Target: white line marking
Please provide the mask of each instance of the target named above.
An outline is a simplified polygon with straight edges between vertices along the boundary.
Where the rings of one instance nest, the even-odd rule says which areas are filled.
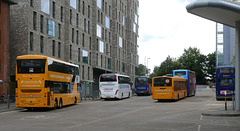
[[[200,131],[201,129],[201,125],[198,125],[198,130],[196,131]]]
[[[203,118],[203,115],[201,115],[200,119],[202,122]]]

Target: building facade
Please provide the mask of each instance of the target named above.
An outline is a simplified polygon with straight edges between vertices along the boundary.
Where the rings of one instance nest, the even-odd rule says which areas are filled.
[[[235,40],[235,29],[231,27],[218,23],[216,25],[216,59],[216,67],[220,66],[233,65],[234,65],[234,60],[235,48],[234,44]]]
[[[10,5],[15,3],[10,0],[0,0],[0,102],[4,102],[7,100],[7,96],[10,79],[10,71],[9,67],[10,63],[9,58],[9,26],[10,10]]]
[[[11,76],[14,77],[15,73],[15,63],[16,57],[20,55],[33,54],[44,55],[59,59],[76,64],[80,66],[81,81],[91,81],[97,84],[98,82],[99,75],[103,73],[118,73],[128,75],[134,80],[135,74],[135,69],[138,64],[138,57],[137,50],[138,46],[137,42],[138,36],[139,0],[58,0],[12,0],[18,2],[18,5],[11,7],[11,27],[10,50],[11,54],[10,61]]]

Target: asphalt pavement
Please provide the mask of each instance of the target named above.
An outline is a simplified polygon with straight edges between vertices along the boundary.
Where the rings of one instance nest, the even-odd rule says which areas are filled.
[[[240,116],[240,111],[237,111],[233,109],[233,102],[228,100],[225,108],[225,101],[217,101],[214,96],[213,98],[205,107],[202,112],[202,115],[207,116],[230,116],[228,117]],[[1,103],[0,106],[0,113],[5,112],[15,111],[20,110],[24,110],[26,109],[22,108],[15,107],[15,103],[10,103],[8,106],[8,103]],[[90,102],[97,100],[85,100],[81,102],[83,103]]]

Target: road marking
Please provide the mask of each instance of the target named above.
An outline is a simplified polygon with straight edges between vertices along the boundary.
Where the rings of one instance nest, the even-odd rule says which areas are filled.
[[[201,131],[201,125],[198,125],[198,130],[196,131]]]
[[[19,110],[15,111],[9,111],[0,113],[0,115],[13,113],[19,112]],[[21,110],[22,111],[25,109]]]
[[[203,118],[203,115],[201,115],[200,119],[202,122]]]
[[[86,125],[101,121],[104,121],[115,118],[120,117],[134,113],[140,111],[148,109],[155,107],[156,106],[152,106],[148,107],[142,108],[139,109],[126,112],[118,114],[104,118],[102,118],[96,119],[88,122],[77,124],[66,128],[74,128],[79,127],[83,125]]]

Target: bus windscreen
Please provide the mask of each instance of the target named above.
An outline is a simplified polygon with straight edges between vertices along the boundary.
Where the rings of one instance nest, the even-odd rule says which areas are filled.
[[[116,76],[117,75],[101,75],[100,78],[100,82],[112,82],[110,81],[115,82],[117,81]]]
[[[45,73],[45,66],[46,60],[44,59],[25,59],[21,60],[17,60],[17,72],[20,73]]]
[[[154,81],[154,87],[161,87],[172,86],[172,78],[155,78]]]

